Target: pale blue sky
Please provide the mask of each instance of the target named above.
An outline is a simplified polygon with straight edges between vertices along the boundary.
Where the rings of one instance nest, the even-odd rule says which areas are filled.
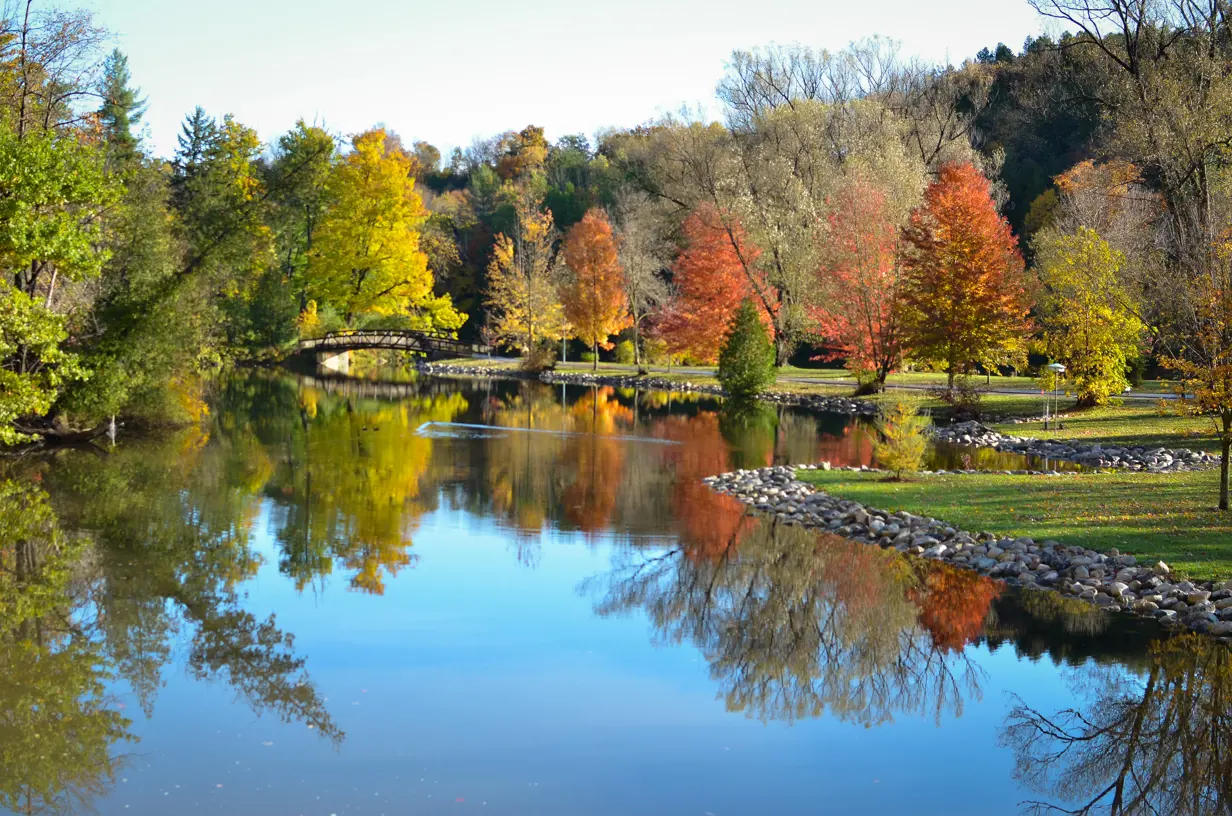
[[[443,149],[530,123],[545,126],[549,138],[611,126],[631,126],[686,104],[713,104],[714,90],[731,50],[777,42],[837,48],[874,33],[902,41],[904,53],[955,63],[1001,40],[1017,50],[1027,35],[1042,31],[1043,22],[1024,0],[631,0],[602,4],[560,0],[458,0],[430,3],[419,0],[356,0],[328,3],[317,0],[80,0],[114,36],[117,45],[128,53],[135,82],[150,99],[146,121],[156,153],[171,154],[181,119],[198,103],[215,115],[231,112],[270,141],[303,116],[347,135],[381,121],[409,140],[427,139]]]

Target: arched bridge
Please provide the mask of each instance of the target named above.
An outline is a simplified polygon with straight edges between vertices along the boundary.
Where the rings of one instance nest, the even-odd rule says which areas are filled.
[[[298,345],[300,353],[315,353],[318,364],[334,370],[345,372],[349,366],[349,351],[363,349],[376,349],[402,351],[421,354],[431,359],[467,356],[490,353],[490,347],[460,341],[443,332],[385,329],[362,329],[331,332],[320,337],[301,340]]]

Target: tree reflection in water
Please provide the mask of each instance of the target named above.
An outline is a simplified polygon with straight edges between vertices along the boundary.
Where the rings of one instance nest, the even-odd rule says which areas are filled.
[[[73,613],[83,602],[83,589],[76,573],[85,545],[59,532],[45,493],[33,485],[0,479],[0,809],[24,813],[68,813],[78,811],[109,787],[124,758],[112,749],[118,743],[131,742],[130,723],[104,689],[112,674],[101,644],[83,632]]]
[[[1183,635],[1151,644],[1147,668],[1137,676],[1116,667],[1090,665],[1076,670],[1074,684],[1083,704],[1048,715],[1019,701],[1006,720],[1001,742],[1016,751],[1018,780],[1054,801],[1032,800],[1023,803],[1026,813],[1109,814],[1226,814],[1232,804],[1232,657],[1227,646],[1200,635]]]
[[[960,649],[931,636],[921,623],[921,608],[945,602],[973,604],[959,619],[984,618],[995,590],[980,593],[972,599],[942,598],[930,590],[927,565],[916,565],[896,554],[772,522],[750,519],[731,528],[727,547],[719,551],[711,538],[700,549],[683,540],[678,547],[655,554],[631,551],[611,574],[592,581],[588,589],[601,595],[595,609],[603,616],[640,610],[648,616],[659,637],[669,643],[691,642],[702,651],[729,709],[767,720],[797,720],[830,712],[833,716],[871,726],[889,721],[898,713],[928,713],[938,720],[946,713],[961,714],[964,698],[979,695],[980,671]]]
[[[322,738],[339,745],[344,736],[327,711],[289,634],[279,628],[273,616],[261,619],[244,609],[240,584],[253,576],[260,562],[248,538],[263,487],[273,470],[258,444],[242,433],[205,445],[200,432],[193,431],[149,448],[139,445],[105,457],[76,454],[31,462],[7,461],[0,476],[0,808],[26,813],[74,813],[89,809],[91,799],[107,791],[125,755],[117,746],[132,740],[129,721],[106,688],[119,679],[130,685],[146,716],[151,716],[174,645],[187,644],[187,671],[203,681],[226,683],[257,714],[311,726]]]

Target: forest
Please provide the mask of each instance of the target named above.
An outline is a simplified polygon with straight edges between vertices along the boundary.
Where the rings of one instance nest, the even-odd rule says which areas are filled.
[[[1224,0],[1030,0],[1061,35],[1029,37],[1020,49],[993,43],[959,65],[931,65],[904,55],[895,43],[874,36],[833,52],[796,44],[734,51],[717,82],[721,122],[687,111],[630,127],[550,140],[532,123],[450,153],[382,127],[345,135],[303,120],[268,144],[230,114],[198,108],[186,115],[174,156],[155,156],[140,134],[146,100],[112,37],[85,12],[31,1],[0,26],[0,444],[85,432],[119,415],[133,422],[185,421],[201,414],[204,384],[227,367],[279,360],[302,339],[346,328],[403,328],[439,331],[497,346],[533,367],[548,367],[566,339],[596,362],[602,354],[630,364],[713,363],[741,306],[754,310],[773,345],[775,363],[840,363],[856,373],[861,391],[878,391],[891,371],[915,369],[947,371],[952,394],[971,372],[1037,372],[1044,361],[1063,363],[1081,405],[1104,404],[1148,368],[1170,372],[1187,394],[1186,408],[1218,418],[1226,454],[1232,431],[1232,31]]]

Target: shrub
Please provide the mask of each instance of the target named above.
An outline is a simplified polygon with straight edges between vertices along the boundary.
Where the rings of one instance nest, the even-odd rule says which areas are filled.
[[[908,398],[899,398],[885,407],[877,425],[880,439],[875,443],[874,452],[881,466],[893,473],[896,480],[902,480],[905,474],[915,474],[921,469],[926,449],[924,430],[928,423],[926,418],[919,416],[919,402]]]
[[[556,360],[554,344],[540,344],[533,348],[524,355],[521,362],[521,368],[528,372],[540,372],[553,368]]]
[[[624,340],[617,343],[615,349],[615,358],[617,363],[624,365],[634,364],[635,360],[635,352],[632,340]]]
[[[853,394],[856,397],[866,396],[878,393],[883,390],[884,384],[877,379],[876,372],[870,370],[858,368],[852,368],[851,371],[853,376],[856,381],[856,388]]]
[[[944,386],[928,390],[928,395],[953,408],[951,416],[955,419],[971,419],[980,417],[980,404],[984,391],[971,377],[963,375],[955,378],[952,388]]]
[[[720,352],[717,376],[726,391],[732,396],[741,397],[754,396],[775,380],[775,351],[757,310],[751,300],[745,299],[736,314]]]
[[[597,354],[592,351],[581,352],[580,361],[586,363],[595,363],[597,359]]]

